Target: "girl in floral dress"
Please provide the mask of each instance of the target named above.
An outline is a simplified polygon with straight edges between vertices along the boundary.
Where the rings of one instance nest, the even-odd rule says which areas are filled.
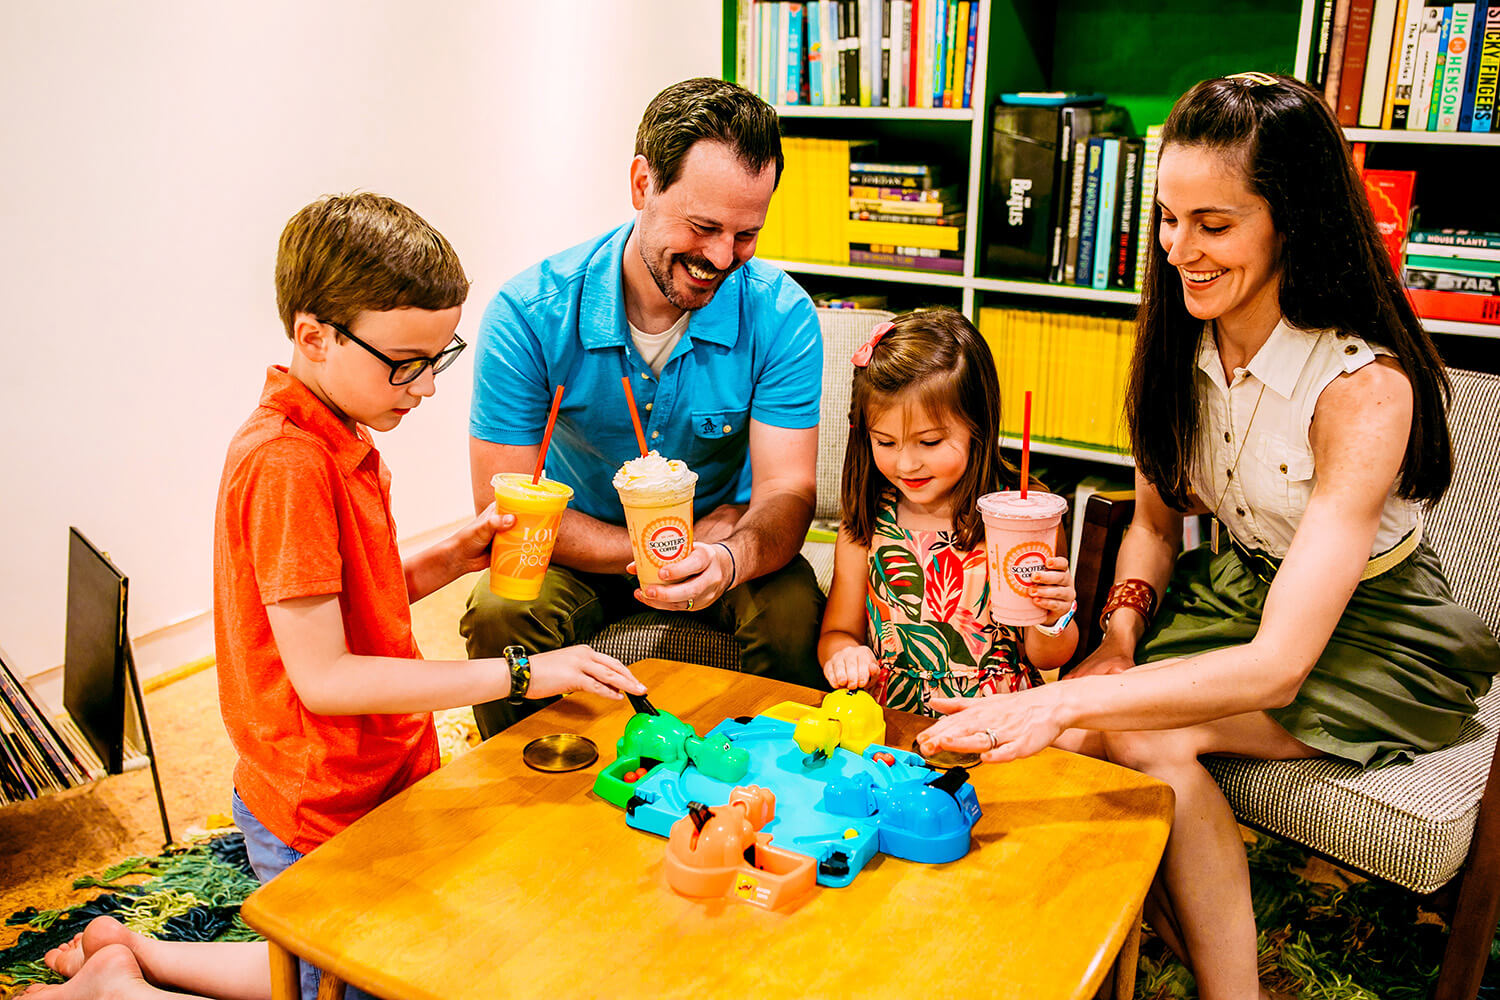
[[[828,683],[837,688],[866,688],[887,707],[934,715],[929,699],[1009,693],[1041,683],[1038,671],[1062,666],[1074,652],[1079,634],[1072,620],[1076,597],[1066,558],[1054,557],[1035,575],[1032,598],[1048,615],[1041,625],[1022,628],[996,624],[990,617],[983,523],[975,504],[982,494],[1018,487],[1018,472],[1002,458],[998,447],[999,389],[993,356],[975,328],[958,311],[942,309],[912,312],[876,327],[867,343],[855,353],[850,432],[841,491],[842,523],[837,544],[835,570],[818,649]]]

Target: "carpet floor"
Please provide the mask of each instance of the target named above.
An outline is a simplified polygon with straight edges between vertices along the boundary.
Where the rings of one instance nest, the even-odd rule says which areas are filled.
[[[158,857],[163,842],[149,771],[138,771],[33,802],[0,809],[0,918],[21,911],[32,919],[0,926],[0,968],[13,967],[10,982],[0,973],[0,997],[15,987],[15,963],[33,958],[48,937],[73,933],[72,923],[129,904],[155,922],[162,911],[100,889],[118,881],[141,886],[140,892],[171,895],[180,877],[201,888],[205,863],[233,858],[237,837],[218,838],[219,848]],[[1446,933],[1437,917],[1421,912],[1407,894],[1357,879],[1282,842],[1247,834],[1256,896],[1263,982],[1281,995],[1333,1000],[1416,1000],[1429,994]],[[151,692],[146,699],[174,835],[180,839],[227,825],[234,755],[220,721],[214,672],[208,669]],[[466,577],[416,604],[412,620],[420,647],[429,658],[462,658],[465,652],[455,627],[474,579]],[[1145,936],[1135,994],[1138,1000],[1184,1000],[1197,995],[1191,977],[1154,936]],[[230,909],[238,903],[233,885],[173,924],[162,918],[156,934],[196,940],[241,933]],[[1480,997],[1500,1000],[1500,945],[1495,946]],[[462,741],[462,717],[449,716],[444,734],[450,749]],[[122,868],[121,859],[148,859]]]

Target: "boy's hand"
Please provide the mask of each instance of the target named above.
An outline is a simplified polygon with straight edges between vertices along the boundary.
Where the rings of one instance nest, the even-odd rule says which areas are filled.
[[[493,502],[482,513],[455,533],[449,540],[453,547],[453,556],[458,575],[488,569],[490,565],[490,546],[495,535],[514,527],[515,517],[508,513],[498,514]]]
[[[622,698],[622,692],[643,695],[648,690],[621,662],[584,645],[577,645],[530,656],[532,675],[526,697],[536,699],[577,691],[585,691],[616,700]]]
[[[834,689],[846,688],[859,689],[867,687],[880,668],[879,663],[870,647],[863,645],[845,647],[833,654],[823,666],[825,677]]]
[[[1076,592],[1071,575],[1068,571],[1069,560],[1060,556],[1055,556],[1046,562],[1046,568],[1033,574],[1031,580],[1031,600],[1039,607],[1047,611],[1049,616],[1043,623],[1050,627],[1072,607],[1076,599]]]

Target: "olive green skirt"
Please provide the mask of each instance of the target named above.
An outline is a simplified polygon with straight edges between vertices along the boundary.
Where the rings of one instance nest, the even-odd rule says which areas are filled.
[[[1475,698],[1487,693],[1500,661],[1500,648],[1485,626],[1472,612],[1454,602],[1435,552],[1423,541],[1411,556],[1388,571],[1358,585],[1323,652],[1291,704],[1267,712],[1296,739],[1316,749],[1366,767],[1378,767],[1451,744],[1475,709]],[[1247,643],[1257,634],[1269,586],[1251,567],[1270,577],[1276,564],[1263,555],[1242,552],[1232,545],[1216,556],[1206,545],[1181,555],[1156,620],[1143,639],[1138,661],[1149,662]]]

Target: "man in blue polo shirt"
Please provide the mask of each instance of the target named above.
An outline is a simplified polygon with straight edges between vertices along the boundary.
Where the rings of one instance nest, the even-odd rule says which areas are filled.
[[[607,625],[647,607],[693,615],[735,635],[746,671],[822,687],[815,647],[824,598],[800,549],[813,512],[822,353],[817,317],[807,294],[781,271],[751,258],[783,165],[776,112],[749,91],[722,80],[700,78],[673,85],[651,100],[639,128],[629,177],[636,217],[631,223],[545,260],[511,280],[492,301],[480,326],[471,417],[471,472],[476,508],[490,504],[495,472],[533,470],[554,385],[567,386],[547,457],[547,475],[574,488],[540,597],[531,603],[501,599],[478,582],[461,625],[471,657],[499,655],[511,643],[535,652],[587,641]],[[663,584],[639,587],[622,508],[611,480],[621,463],[639,453],[620,378],[629,377],[649,447],[697,471],[694,548]],[[486,738],[520,716],[505,702],[475,706],[480,729]]]

